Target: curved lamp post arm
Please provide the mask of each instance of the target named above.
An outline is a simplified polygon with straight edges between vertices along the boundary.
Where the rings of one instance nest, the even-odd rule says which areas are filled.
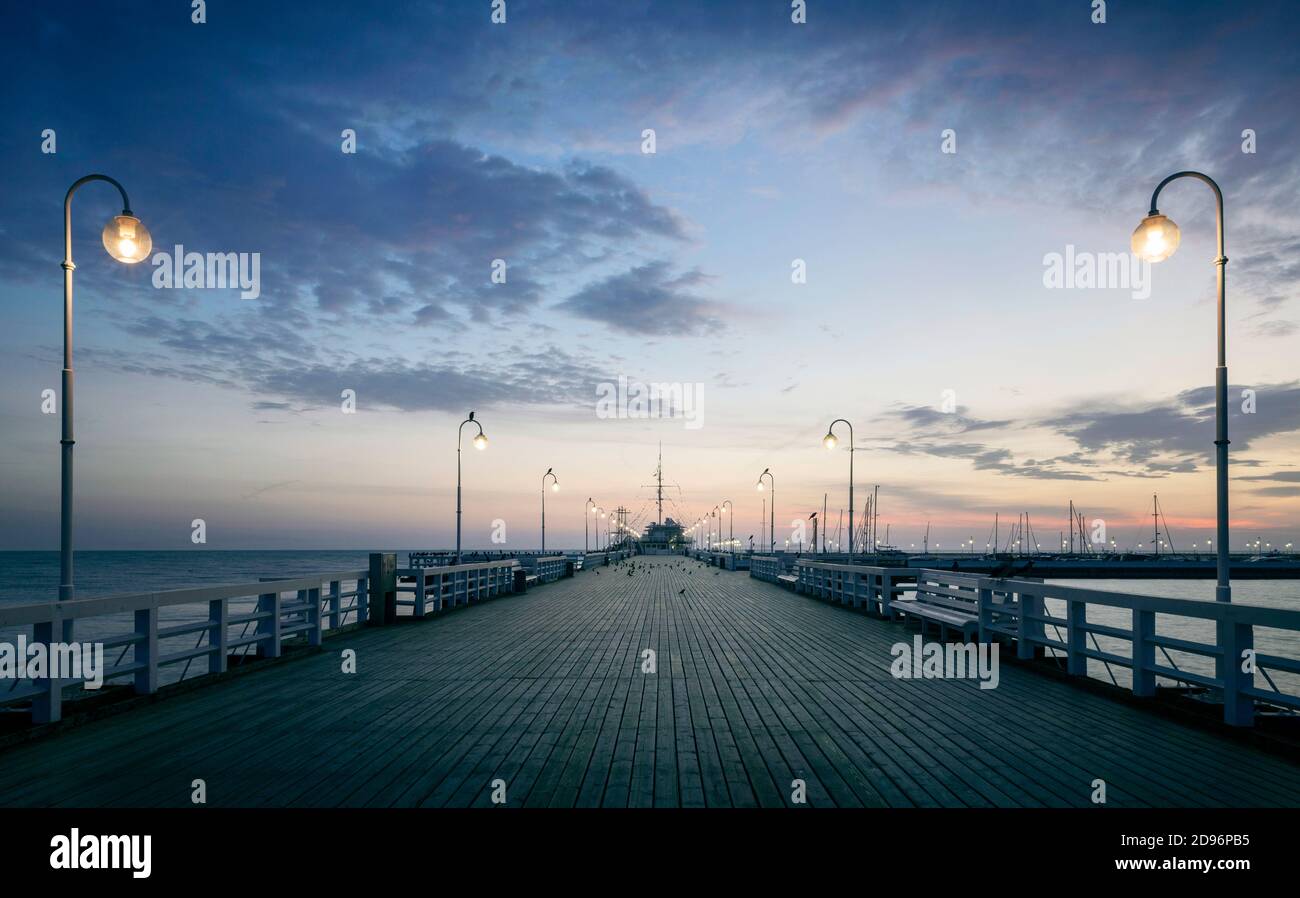
[[[774,478],[769,468],[765,468],[764,472],[759,476],[758,482],[761,489],[762,479],[764,476],[768,477],[770,486],[771,500],[769,503],[769,551],[775,554],[774,535],[774,494],[775,490],[774,485]]]
[[[849,450],[850,454],[849,495],[849,530],[850,544],[848,556],[849,565],[853,563],[855,544],[854,517],[854,460],[855,442],[852,424],[847,419],[838,418],[830,423],[828,430],[828,436],[833,436],[836,423],[843,423],[848,427],[850,434]]]
[[[548,468],[547,472],[541,477],[541,548],[543,555],[545,551],[545,507],[546,481],[549,476],[558,487],[558,478],[554,474],[552,468]]]
[[[84,176],[73,183],[66,193],[64,202],[65,268],[72,265],[71,219],[71,205],[73,196],[80,187],[89,182],[100,181],[108,183],[117,189],[122,199],[124,215],[133,215],[130,206],[129,198],[123,186],[115,179],[109,176],[97,173]]]
[[[463,429],[465,424],[472,423],[479,429],[476,438],[485,436],[481,424],[474,418],[475,414],[472,410],[458,428],[457,451],[457,493],[456,522],[456,562],[459,563],[461,559],[461,532],[462,508],[461,459]]]
[[[1157,206],[1159,196],[1164,187],[1176,179],[1191,178],[1201,181],[1211,188],[1215,196],[1216,204],[1216,220],[1217,254],[1215,264],[1220,268],[1219,299],[1218,315],[1219,321],[1218,344],[1218,365],[1226,366],[1224,323],[1225,312],[1223,275],[1228,260],[1225,254],[1224,202],[1221,188],[1212,178],[1201,172],[1187,170],[1172,174],[1160,182],[1152,193],[1149,216],[1159,214]]]
[[[595,504],[592,497],[589,497],[584,506],[584,552],[589,551],[589,530],[588,511],[593,508]]]
[[[729,499],[724,499],[721,505],[724,510],[730,507],[729,530],[729,543],[733,555],[735,550],[734,543],[734,516],[735,518],[734,503]]]

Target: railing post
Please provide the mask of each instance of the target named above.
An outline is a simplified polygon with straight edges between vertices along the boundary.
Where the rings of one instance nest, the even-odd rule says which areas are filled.
[[[50,675],[54,672],[49,662],[52,656],[50,649],[52,643],[56,641],[54,635],[58,618],[49,621],[36,623],[33,628],[33,643],[45,645],[47,662],[46,670],[47,676],[44,680],[38,681],[42,686],[42,692],[33,697],[31,714],[33,724],[45,724],[59,721],[62,716],[61,710],[63,681]]]
[[[394,622],[396,618],[396,553],[371,553],[369,557],[369,624],[373,626],[383,626]]]
[[[364,625],[370,615],[370,578],[363,574],[356,578],[356,623]]]
[[[222,673],[227,670],[228,632],[228,605],[226,599],[214,599],[209,602],[208,652],[208,667],[211,674]]]
[[[158,610],[156,606],[135,611],[135,632],[139,639],[134,643],[133,658],[138,667],[134,675],[134,689],[137,694],[152,694],[157,690],[158,682]]]
[[[321,607],[321,591],[319,587],[307,589],[309,608],[309,621],[312,625],[308,632],[308,645],[318,647],[322,645],[323,633]]]
[[[1067,673],[1071,675],[1087,676],[1086,637],[1086,603],[1067,598],[1066,602],[1067,610],[1066,620],[1067,628]]]
[[[1225,723],[1232,726],[1252,726],[1254,719],[1254,700],[1248,695],[1242,694],[1241,689],[1253,687],[1253,665],[1250,673],[1244,670],[1247,651],[1253,651],[1253,629],[1251,625],[1229,620],[1218,620],[1217,625],[1219,646],[1222,651],[1216,660],[1218,677],[1223,685],[1224,717]]]
[[[1017,642],[1017,658],[1023,660],[1030,660],[1036,656],[1035,645],[1031,640],[1035,634],[1033,623],[1030,618],[1037,615],[1040,603],[1036,596],[1020,591],[1018,595]]]
[[[329,586],[329,598],[328,605],[329,609],[328,618],[328,622],[330,630],[337,630],[340,626],[341,590],[341,581],[332,580]]]
[[[363,625],[368,621],[368,599],[369,581],[367,576],[363,574],[357,581],[355,590],[356,624]]]
[[[426,575],[424,569],[415,569],[415,593],[413,615],[416,619],[421,619],[425,616],[426,608]]]
[[[1155,662],[1155,646],[1151,639],[1155,632],[1155,613],[1134,608],[1132,615],[1132,691],[1136,696],[1150,697],[1155,695],[1156,687],[1156,676],[1152,668]]]
[[[257,614],[266,616],[259,619],[255,631],[259,638],[256,644],[258,657],[273,658],[279,657],[281,653],[281,644],[279,623],[281,603],[280,592],[260,594],[257,605]]]
[[[982,644],[990,643],[991,639],[990,629],[992,622],[992,590],[985,581],[980,580],[977,589],[978,642]]]

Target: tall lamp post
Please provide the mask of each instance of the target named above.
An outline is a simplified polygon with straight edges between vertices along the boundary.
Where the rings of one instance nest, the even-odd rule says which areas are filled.
[[[541,549],[543,556],[545,553],[545,507],[546,481],[549,476],[552,480],[552,489],[558,492],[559,488],[558,479],[554,474],[552,468],[548,468],[547,472],[543,476],[541,482]]]
[[[599,520],[604,520],[606,516],[605,510],[601,506],[596,506],[593,510],[593,514],[598,514]],[[595,532],[597,541],[597,551],[600,551],[600,536],[599,521]],[[609,549],[607,545],[605,549]]]
[[[1158,211],[1157,202],[1161,189],[1176,179],[1188,177],[1202,181],[1212,189],[1216,199],[1217,256],[1215,260],[1217,284],[1217,360],[1215,384],[1216,400],[1215,428],[1217,505],[1217,574],[1216,601],[1231,602],[1229,545],[1228,454],[1227,387],[1225,321],[1226,267],[1228,260],[1225,254],[1223,195],[1217,183],[1207,175],[1194,171],[1180,171],[1167,177],[1158,184],[1152,194],[1149,212],[1133,233],[1131,243],[1133,252],[1149,262],[1156,263],[1168,258],[1176,251],[1180,242],[1180,233],[1176,224]]]
[[[589,520],[584,512],[584,552],[589,551]],[[596,514],[596,507],[593,499],[589,496],[584,509],[590,509],[591,514]]]
[[[132,212],[127,194],[121,184],[111,177],[101,174],[90,174],[75,181],[67,191],[64,202],[64,222],[65,256],[62,266],[64,273],[64,355],[62,372],[61,488],[60,571],[59,597],[62,601],[74,598],[72,529],[73,507],[73,451],[75,443],[73,424],[74,387],[73,366],[73,264],[71,226],[71,204],[74,193],[84,184],[94,181],[107,182],[117,189],[122,200],[122,213],[109,220],[102,232],[102,244],[111,257],[123,263],[134,264],[146,259],[152,247],[151,235],[148,230]]]
[[[764,488],[763,481],[764,476],[768,477],[770,486],[771,500],[769,503],[770,511],[769,534],[769,549],[774,555],[776,551],[774,540],[774,477],[766,467],[758,479],[757,486],[758,491],[763,491]]]
[[[729,499],[725,499],[721,504],[722,513],[726,514],[729,505],[731,508],[731,516],[728,520],[729,532],[729,546],[732,556],[735,552],[734,537],[734,504]]]
[[[481,451],[486,448],[487,439],[479,422],[475,420],[475,413],[470,411],[467,418],[460,424],[458,431],[457,460],[457,496],[456,519],[456,563],[460,564],[461,558],[462,485],[461,470],[461,438],[465,424],[472,423],[478,428],[478,432],[472,441],[475,448]]]
[[[849,528],[850,546],[848,556],[848,563],[853,564],[855,542],[854,533],[854,480],[853,465],[855,444],[851,422],[839,417],[831,423],[823,440],[824,446],[829,450],[833,450],[838,442],[833,430],[836,423],[845,423],[850,432],[850,440],[849,449],[850,455],[849,488]]]

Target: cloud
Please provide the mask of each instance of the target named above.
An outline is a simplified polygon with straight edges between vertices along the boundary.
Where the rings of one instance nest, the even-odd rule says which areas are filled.
[[[1257,475],[1241,476],[1234,478],[1235,480],[1246,481],[1276,481],[1300,483],[1300,471],[1283,471],[1264,475]]]
[[[963,433],[984,430],[1000,429],[1008,426],[1012,423],[1007,420],[981,420],[968,416],[969,408],[965,406],[957,406],[954,412],[945,412],[930,406],[903,406],[888,413],[884,417],[893,417],[909,425],[920,428],[934,428],[955,433]]]
[[[668,261],[653,261],[588,285],[555,307],[583,318],[601,322],[616,330],[634,334],[695,336],[721,332],[723,328],[721,305],[705,300],[691,291],[710,280],[696,269],[675,276]]]
[[[1079,402],[1073,411],[1027,417],[1022,423],[974,417],[965,406],[949,414],[927,406],[901,406],[878,416],[875,434],[888,452],[969,460],[973,470],[1040,480],[1101,480],[1111,477],[1164,478],[1174,474],[1193,473],[1213,463],[1215,397],[1213,387],[1199,387],[1181,392],[1167,402],[1120,408],[1108,398]],[[1229,429],[1234,451],[1240,453],[1267,438],[1300,431],[1300,381],[1255,385],[1256,411],[1246,414],[1240,401],[1244,385],[1229,387]],[[1032,433],[1067,439],[1076,448],[1044,458],[1019,458],[1014,447]],[[1286,472],[1237,478],[1241,480],[1300,482],[1300,474]],[[1001,437],[1001,443],[958,439],[975,431]],[[1240,468],[1260,467],[1260,459],[1238,458],[1233,461]],[[1277,487],[1256,492],[1266,495],[1289,495]],[[902,432],[888,430],[890,421],[902,427]]]
[[[239,331],[196,319],[166,319],[158,316],[141,319],[127,326],[129,333],[147,333],[174,356],[155,356],[144,363],[128,352],[86,351],[102,367],[133,373],[218,385],[265,397],[254,402],[254,409],[279,411],[338,406],[344,389],[356,390],[358,406],[409,411],[456,411],[468,406],[582,404],[592,401],[599,366],[553,345],[526,347],[510,344],[464,353],[444,351],[433,360],[412,360],[389,355],[369,356],[335,346],[324,351],[286,326],[270,323],[260,332]]]
[[[1181,392],[1171,402],[1132,409],[1091,408],[1047,419],[1041,423],[1074,441],[1084,450],[1108,455],[1151,472],[1191,471],[1213,460],[1215,388],[1201,387]],[[1229,386],[1229,435],[1234,449],[1241,452],[1265,437],[1300,431],[1300,382],[1255,385],[1257,412],[1246,414],[1237,400],[1245,386]]]
[[[1030,459],[1016,463],[1012,450],[981,443],[939,443],[911,441],[882,447],[906,455],[927,455],[945,458],[965,459],[970,461],[974,470],[989,471],[1003,475],[1042,480],[1096,481],[1102,478],[1092,474],[1058,467],[1055,460],[1041,461]]]
[[[1265,338],[1280,338],[1293,336],[1300,331],[1300,326],[1294,322],[1285,320],[1269,320],[1261,323],[1254,328],[1253,335]]]

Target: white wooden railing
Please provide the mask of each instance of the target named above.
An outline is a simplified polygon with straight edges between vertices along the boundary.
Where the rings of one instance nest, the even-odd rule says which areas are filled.
[[[558,556],[524,556],[519,559],[521,565],[531,573],[536,575],[538,582],[543,583],[553,582],[565,576],[567,570],[568,560],[566,556],[560,555]]]
[[[1222,699],[1224,720],[1235,727],[1252,725],[1257,702],[1288,712],[1300,711],[1300,610],[1160,597],[1056,585],[1028,579],[996,579],[973,574],[930,569],[914,570],[799,560],[795,562],[797,591],[857,607],[865,604],[892,618],[891,602],[915,593],[917,582],[952,585],[958,581],[971,598],[972,612],[978,616],[980,642],[1006,638],[1014,643],[1018,659],[1029,659],[1045,653],[1061,660],[1070,676],[1091,676],[1090,663],[1119,687],[1116,669],[1128,673],[1133,694],[1153,697],[1159,680],[1201,688]],[[755,556],[750,575],[776,583],[781,566],[777,558]],[[1199,638],[1188,638],[1198,624],[1204,632]],[[1261,637],[1268,651],[1256,650]]]
[[[1001,635],[1015,640],[1018,658],[1032,658],[1038,646],[1064,659],[1068,673],[1086,677],[1090,660],[1131,671],[1131,691],[1140,696],[1154,696],[1158,678],[1201,687],[1222,695],[1225,722],[1239,727],[1253,724],[1256,700],[1291,711],[1300,710],[1300,648],[1300,610],[1129,594],[1027,581],[981,578],[978,603],[981,642]],[[1166,621],[1203,622],[1215,633],[1211,642],[1158,632],[1158,616]],[[1263,630],[1285,655],[1255,651],[1257,629]],[[1210,659],[1203,664],[1187,663],[1187,659]],[[1255,674],[1261,675],[1266,685],[1256,685]],[[1105,648],[1098,637],[1107,639],[1113,647]],[[1181,667],[1172,652],[1186,659]]]
[[[776,583],[783,569],[781,560],[774,556],[762,556],[756,555],[751,557],[750,566],[750,577],[768,582]]]
[[[21,635],[29,645],[60,643],[91,643],[103,648],[105,683],[129,678],[138,694],[151,694],[183,664],[176,681],[186,678],[197,661],[196,676],[225,672],[230,654],[277,658],[288,641],[319,646],[324,631],[367,620],[367,570],[324,573],[264,582],[19,605],[0,605],[0,641],[16,644]],[[64,690],[81,686],[84,680],[48,677],[0,681],[0,706],[31,702],[34,723],[52,722],[61,719]]]
[[[856,608],[865,607],[885,617],[892,617],[890,603],[915,585],[917,572],[906,568],[854,565],[801,559],[795,562],[794,571],[798,578],[795,590]]]
[[[397,570],[397,604],[399,608],[411,608],[412,617],[423,618],[427,613],[514,592],[514,573],[517,567],[514,559],[496,561],[436,567],[405,568]]]

